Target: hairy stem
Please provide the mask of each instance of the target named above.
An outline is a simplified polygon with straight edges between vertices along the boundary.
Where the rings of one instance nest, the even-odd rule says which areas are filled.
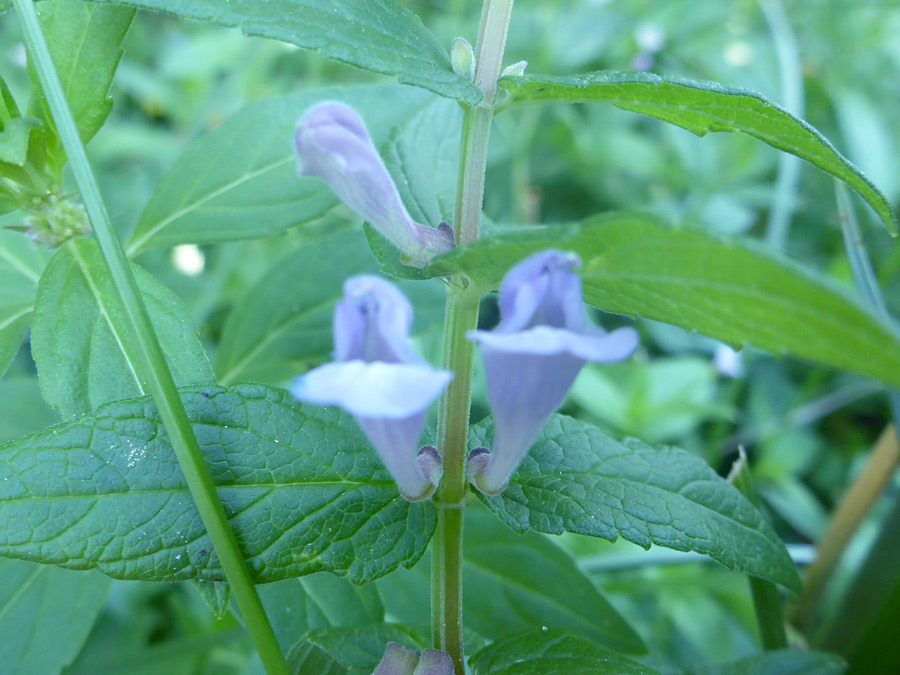
[[[467,494],[465,468],[474,348],[465,338],[466,333],[477,326],[479,297],[467,289],[467,279],[459,278],[449,284],[446,309],[443,366],[454,373],[454,378],[442,397],[439,414],[438,445],[443,459],[444,477],[434,500],[438,513],[438,527],[433,546],[432,589],[432,613],[433,645],[451,655],[457,675],[464,675],[464,657],[462,645],[462,545],[465,499]],[[479,238],[485,179],[487,149],[494,108],[494,98],[504,50],[513,0],[485,0],[476,50],[476,84],[484,94],[481,103],[464,111],[454,219],[454,228],[459,246],[469,243]]]
[[[128,323],[121,332],[135,341],[135,351],[140,357],[139,376],[145,389],[151,393],[162,419],[191,493],[255,645],[267,672],[280,675],[289,672],[240,551],[239,546],[206,467],[192,429],[122,246],[114,231],[87,158],[73,117],[39,25],[32,0],[12,0],[22,25],[26,44],[99,244],[119,301],[122,305]]]

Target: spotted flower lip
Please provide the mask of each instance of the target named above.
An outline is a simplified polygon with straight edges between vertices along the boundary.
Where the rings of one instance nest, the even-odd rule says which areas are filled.
[[[483,449],[470,468],[469,475],[478,489],[489,495],[500,494],[506,487],[510,477],[524,457],[540,428],[552,412],[560,405],[578,373],[586,362],[608,363],[622,360],[631,355],[639,343],[637,331],[627,326],[608,333],[588,323],[584,314],[581,282],[574,270],[581,265],[577,255],[555,250],[549,250],[532,256],[510,269],[500,288],[501,321],[494,331],[469,331],[467,338],[479,345],[486,376],[489,402],[493,413],[495,433],[493,449],[486,458]]]
[[[419,450],[418,441],[425,423],[427,408],[441,393],[452,378],[451,372],[434,369],[415,354],[409,343],[409,332],[412,321],[412,308],[402,293],[391,284],[377,277],[362,275],[347,279],[343,288],[344,296],[335,309],[333,323],[334,328],[335,362],[321,366],[297,378],[291,390],[296,399],[312,404],[338,406],[353,415],[373,446],[404,497],[411,502],[429,498],[436,488],[442,473],[440,457],[430,445]]]
[[[302,176],[315,176],[324,180],[344,203],[363,218],[401,251],[405,263],[423,268],[431,258],[456,246],[452,231],[447,224],[434,228],[414,222],[401,200],[396,186],[372,141],[361,118],[351,107],[337,101],[326,101],[313,106],[298,120],[294,140],[297,157],[297,171]]]

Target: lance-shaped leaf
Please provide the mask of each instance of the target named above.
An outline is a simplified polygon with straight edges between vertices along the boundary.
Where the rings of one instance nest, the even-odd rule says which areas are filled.
[[[384,141],[392,128],[423,105],[428,98],[424,92],[406,87],[329,88],[266,99],[248,105],[216,129],[202,136],[190,146],[157,185],[127,245],[129,255],[153,246],[170,246],[186,243],[210,243],[272,236],[320,217],[339,201],[332,191],[317,178],[298,178],[295,167],[297,160],[290,141],[298,118],[307,108],[321,100],[340,100],[354,107],[364,118],[377,146]]]
[[[128,325],[108,274],[97,242],[91,238],[72,241],[56,253],[41,277],[36,301],[32,335],[32,351],[37,367],[45,400],[60,411],[64,418],[88,412],[106,402],[143,395],[145,391],[134,341],[124,327]],[[181,385],[213,383],[214,377],[190,314],[183,301],[149,273],[135,265],[133,271],[177,384]]]
[[[799,578],[783,543],[758,511],[733,486],[715,473],[703,460],[677,448],[664,447],[655,449],[635,440],[615,441],[590,424],[557,414],[543,428],[534,446],[516,471],[502,496],[481,498],[507,525],[520,532],[531,530],[557,535],[565,531],[615,540],[620,536],[646,548],[654,545],[706,554],[728,567],[778,584],[799,591]],[[491,447],[493,423],[489,418],[470,431],[470,444]]]
[[[363,583],[421,558],[436,523],[431,504],[412,505],[399,497],[395,486],[351,418],[340,411],[297,405],[285,391],[250,385],[228,389],[213,387],[180,390],[201,450],[255,582],[268,582],[324,570],[346,575],[355,583]],[[95,568],[114,578],[161,581],[192,579],[219,581],[225,577],[187,488],[159,415],[149,397],[112,403],[74,422],[58,425],[0,447],[0,521],[6,524],[0,533],[0,555],[79,569]]]
[[[124,50],[122,44],[136,11],[123,7],[100,7],[75,0],[57,0],[36,5],[42,29],[68,102],[76,122],[82,141],[88,142],[103,125],[113,106],[109,92],[115,72]],[[50,128],[55,127],[42,97],[36,75],[32,70],[32,114],[41,117]]]
[[[811,361],[872,376],[888,384],[900,387],[900,334],[896,327],[850,296],[825,277],[749,242],[719,240],[694,230],[663,228],[651,216],[613,212],[573,226],[557,226],[495,236],[451,251],[438,257],[425,271],[431,274],[463,273],[484,292],[496,288],[507,270],[531,254],[551,247],[577,253],[583,261],[581,272],[585,301],[605,311],[662,321],[710,336],[738,348],[747,343],[778,355],[787,354]]]
[[[224,3],[219,0],[94,0],[101,2],[111,2],[239,28],[247,35],[277,39],[320,53],[326,57],[372,71],[396,76],[400,82],[424,88],[443,96],[476,104],[481,98],[481,92],[470,82],[453,72],[448,52],[425,27],[416,14],[395,0],[234,0]]]
[[[87,639],[93,625],[103,606],[111,583],[109,579],[95,572],[79,573],[48,566],[42,566],[11,560],[0,560],[0,631],[4,637],[0,642],[0,660],[4,672],[10,675],[27,675],[31,673],[58,673],[75,659]]]
[[[499,84],[511,97],[512,102],[560,101],[569,102],[604,102],[674,124],[701,136],[709,132],[742,132],[784,151],[804,159],[846,183],[869,203],[892,234],[897,234],[897,218],[885,196],[816,129],[755,92],[724,86],[716,83],[695,81],[674,77],[661,77],[650,73],[601,71],[582,75],[557,77],[539,75],[502,78]]]

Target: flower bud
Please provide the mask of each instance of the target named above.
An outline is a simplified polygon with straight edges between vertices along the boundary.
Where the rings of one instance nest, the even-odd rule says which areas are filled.
[[[474,81],[476,66],[475,56],[472,46],[463,38],[459,37],[453,41],[451,49],[451,61],[453,69],[456,74],[470,82]]]
[[[369,222],[379,232],[401,251],[404,262],[417,267],[424,267],[431,258],[454,247],[452,231],[448,233],[447,228],[438,229],[415,223],[403,204],[395,184],[371,140],[363,122],[353,109],[339,102],[323,102],[308,110],[298,121],[294,140],[298,159],[297,170],[301,176],[315,176],[324,180],[346,205]]]
[[[528,64],[528,62],[523,60],[507,66],[501,73],[500,77],[517,77],[523,75]]]

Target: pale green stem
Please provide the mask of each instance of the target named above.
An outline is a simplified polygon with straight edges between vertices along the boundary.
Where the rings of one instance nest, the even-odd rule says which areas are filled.
[[[749,584],[762,644],[765,650],[785,649],[788,645],[784,617],[780,596],[776,587],[772,582],[748,575]],[[759,500],[753,484],[747,457],[741,447],[739,457],[728,477],[733,484],[755,507],[760,508]]]
[[[438,515],[438,526],[433,547],[432,586],[432,622],[434,647],[448,653],[453,660],[456,674],[463,675],[465,671],[462,643],[462,547],[464,507],[467,493],[465,467],[474,355],[474,347],[464,336],[477,326],[479,296],[467,289],[467,279],[457,278],[449,284],[446,310],[443,367],[453,372],[454,378],[442,397],[439,412],[438,445],[443,459],[444,477],[434,500]],[[494,101],[513,0],[485,0],[476,50],[476,69],[475,82],[483,94],[483,102],[464,111],[454,222],[457,244],[462,245],[478,240],[481,221],[488,141],[494,110]]]
[[[773,39],[780,73],[782,103],[789,112],[801,119],[804,115],[805,105],[802,72],[798,45],[782,0],[759,0]],[[793,154],[781,153],[779,159],[775,193],[766,232],[766,241],[778,250],[784,250],[789,237],[790,223],[794,209],[801,166],[801,160]]]
[[[24,37],[52,116],[99,244],[117,295],[128,321],[122,332],[135,341],[135,351],[139,356],[139,374],[146,390],[150,391],[159,411],[189,488],[257,650],[268,674],[287,674],[287,667],[244,561],[237,541],[208,472],[192,429],[122,246],[114,231],[84,150],[77,128],[50,55],[31,0],[12,0],[23,27]]]

